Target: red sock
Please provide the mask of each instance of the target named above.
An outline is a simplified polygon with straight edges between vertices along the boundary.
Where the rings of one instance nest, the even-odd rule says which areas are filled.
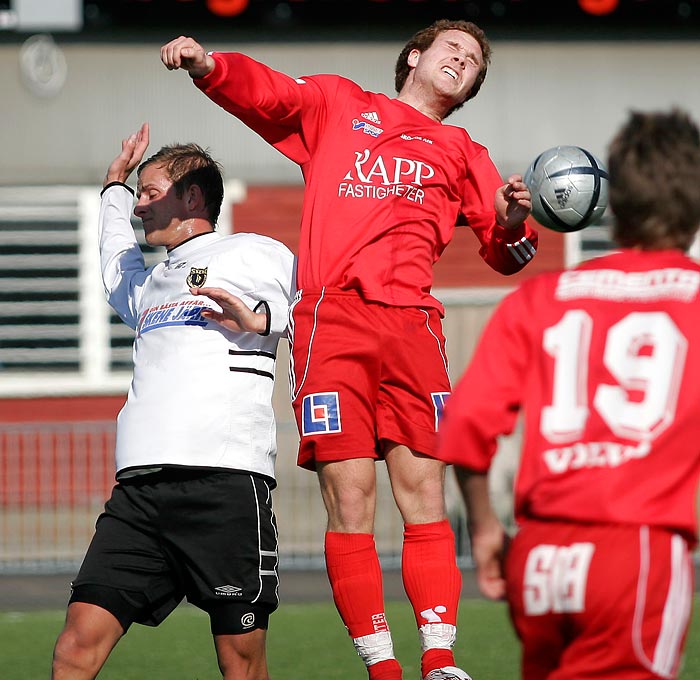
[[[335,532],[327,532],[325,536],[325,554],[327,573],[336,607],[351,637],[356,638],[388,630],[385,616],[381,567],[372,534],[351,534]]]
[[[421,659],[421,676],[423,677],[427,676],[430,671],[448,666],[456,666],[452,650],[443,649],[439,649],[429,649],[424,652]]]
[[[388,659],[390,660],[381,661],[368,667],[369,680],[402,680],[402,671],[397,659]]]
[[[404,587],[413,609],[418,628],[430,623],[443,623],[456,626],[458,609],[462,580],[456,561],[455,540],[449,521],[445,520],[438,522],[423,524],[405,524],[404,529],[404,537],[402,563],[402,573]],[[422,672],[424,676],[431,670],[448,665],[454,665],[454,657],[451,649],[435,649],[425,651],[422,661]]]

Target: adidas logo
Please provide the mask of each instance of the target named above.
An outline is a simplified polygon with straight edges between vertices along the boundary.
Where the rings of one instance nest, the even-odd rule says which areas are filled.
[[[215,587],[214,592],[218,595],[229,597],[242,596],[242,588],[230,585],[222,585],[224,586]]]
[[[571,192],[571,188],[559,188],[554,190],[555,197],[560,208],[565,208],[569,197]]]
[[[381,125],[381,121],[379,117],[376,112],[366,112],[361,114],[361,118],[362,117],[371,122],[378,125]]]

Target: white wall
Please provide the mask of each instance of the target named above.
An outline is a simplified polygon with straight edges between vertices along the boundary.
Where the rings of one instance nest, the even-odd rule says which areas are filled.
[[[59,44],[68,65],[65,86],[54,97],[39,97],[24,87],[19,66],[20,45],[0,45],[0,150],[0,184],[99,184],[120,140],[146,120],[152,124],[152,150],[166,143],[192,140],[209,147],[226,168],[228,178],[237,177],[247,182],[301,182],[298,169],[196,90],[184,72],[169,72],[159,63],[159,44]],[[560,144],[578,144],[605,158],[607,141],[631,108],[648,109],[681,105],[700,120],[700,42],[507,42],[495,42],[493,60],[485,85],[477,97],[447,121],[467,127],[473,137],[488,146],[502,173],[524,172],[531,159],[546,148]],[[403,44],[347,44],[245,44],[246,53],[294,76],[330,71],[350,77],[369,89],[392,94],[394,61]],[[210,43],[207,48],[227,51],[237,48],[234,44]]]

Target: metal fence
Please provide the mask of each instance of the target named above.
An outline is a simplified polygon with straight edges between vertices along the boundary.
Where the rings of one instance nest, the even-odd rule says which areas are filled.
[[[114,459],[115,423],[110,421],[91,422],[0,424],[0,573],[57,573],[76,570],[93,534],[95,522],[114,484]],[[315,474],[297,467],[295,460],[297,437],[295,426],[288,422],[281,422],[278,434],[280,444],[277,471],[279,485],[273,496],[279,531],[280,564],[288,568],[308,569],[323,566],[323,537],[325,529],[325,514]],[[378,463],[378,496],[376,539],[382,562],[387,567],[398,567],[401,553],[403,526],[401,518],[393,502],[385,466]],[[448,485],[448,502],[461,562],[468,565],[469,557],[462,504],[451,476]]]

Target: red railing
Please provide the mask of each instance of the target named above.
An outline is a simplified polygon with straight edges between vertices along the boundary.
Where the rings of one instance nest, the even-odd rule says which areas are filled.
[[[95,520],[109,495],[114,482],[114,452],[115,421],[94,421],[79,423],[38,423],[0,424],[0,571],[30,568],[35,565],[54,570],[62,564],[73,565],[79,562],[93,533]]]

